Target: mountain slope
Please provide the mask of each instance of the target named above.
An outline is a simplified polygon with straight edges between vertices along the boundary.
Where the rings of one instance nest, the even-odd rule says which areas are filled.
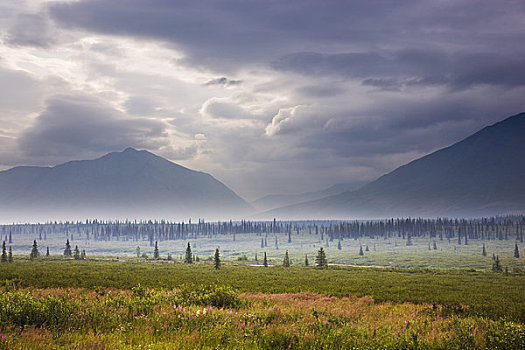
[[[271,209],[308,201],[319,199],[329,196],[339,194],[348,191],[354,190],[364,185],[364,182],[353,182],[349,183],[337,184],[322,190],[297,194],[273,194],[262,197],[250,203],[254,208],[260,211],[266,211]]]
[[[188,169],[148,152],[129,148],[124,151],[111,153],[94,160],[73,161],[53,167],[19,167],[0,172],[0,200],[1,218],[5,220],[40,220],[60,218],[173,218],[181,219],[190,217],[227,218],[241,216],[250,210],[249,205],[223,184],[208,174]]]
[[[473,216],[502,214],[525,211],[525,113],[521,113],[489,126],[459,142],[404,165],[357,190],[270,211],[264,216],[282,218],[326,217],[349,218],[363,217],[370,218],[400,216]]]

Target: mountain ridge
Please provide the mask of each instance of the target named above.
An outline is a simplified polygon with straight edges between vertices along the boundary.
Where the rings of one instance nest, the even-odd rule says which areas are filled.
[[[316,217],[351,218],[371,218],[401,216],[467,216],[496,215],[525,210],[525,167],[524,153],[525,147],[525,113],[520,113],[486,127],[458,142],[403,165],[371,182],[357,190],[273,210],[260,215],[267,217],[290,218]]]
[[[0,172],[0,194],[3,217],[25,216],[33,220],[59,217],[72,216],[74,210],[88,217],[120,218],[124,217],[159,218],[218,217],[242,216],[251,210],[250,206],[230,189],[212,176],[206,173],[189,169],[144,150],[139,151],[132,148],[128,148],[121,152],[112,152],[92,160],[74,160],[51,167],[16,167]]]

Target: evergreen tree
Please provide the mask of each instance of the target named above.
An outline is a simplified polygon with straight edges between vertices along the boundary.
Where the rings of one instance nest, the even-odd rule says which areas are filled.
[[[9,246],[8,257],[8,262],[11,263],[13,262],[13,257],[12,250],[11,246]]]
[[[359,252],[360,257],[361,256],[365,255],[364,254],[363,249],[361,244]]]
[[[496,256],[495,260],[493,264],[492,269],[495,272],[502,272],[503,270],[502,266],[501,265],[499,260],[499,256]]]
[[[167,259],[168,261],[172,261],[173,259],[171,253],[168,253],[167,255]]]
[[[74,259],[76,260],[80,260],[80,251],[78,247],[78,245],[76,245],[74,251]]]
[[[369,248],[367,244],[365,247],[365,251],[368,252],[369,252]]]
[[[264,240],[265,239],[261,238],[261,248],[264,248],[265,244],[264,245]]]
[[[49,257],[50,255],[49,247],[47,245],[46,250],[46,257]]]
[[[2,253],[0,261],[3,262],[7,262],[7,254],[6,243],[7,242],[3,241],[2,248]]]
[[[71,257],[72,255],[71,245],[70,244],[69,239],[67,239],[65,248],[64,252],[64,256],[67,257]]]
[[[487,253],[486,248],[484,242],[483,244],[482,251],[482,255],[485,256],[487,256]]]
[[[519,258],[520,256],[518,246],[516,242],[514,252],[514,256],[515,258]]]
[[[264,252],[263,265],[264,267],[268,267],[268,263],[267,256],[266,252]]]
[[[316,266],[320,268],[324,268],[328,266],[328,265],[325,252],[323,248],[321,247],[319,250],[315,260]]]
[[[258,260],[257,251],[255,254],[255,260],[257,263]]]
[[[411,246],[413,245],[412,238],[410,234],[408,234],[406,244],[406,246]]]
[[[433,250],[437,250],[437,244],[435,240],[433,243]]]
[[[289,257],[288,250],[286,250],[283,262],[283,267],[290,267],[290,261]]]
[[[38,247],[37,242],[35,239],[34,242],[30,255],[30,259],[32,260],[38,257],[39,255]]]
[[[339,240],[338,243],[337,249],[340,250],[342,249],[341,240]]]
[[[140,258],[141,252],[140,246],[137,246],[135,252],[136,250],[136,254],[137,258]]]
[[[156,260],[160,258],[160,256],[158,246],[158,241],[155,241],[154,255],[153,253],[153,255]]]
[[[304,262],[305,266],[309,266],[309,262],[307,254],[305,254],[305,261]]]
[[[291,234],[291,228],[288,232],[288,243],[292,243]]]
[[[192,260],[193,255],[191,249],[190,243],[188,242],[185,255],[185,263],[189,264],[193,263],[193,258]]]
[[[214,256],[214,267],[217,271],[220,267],[221,261],[220,262],[220,257],[219,248],[216,248]]]

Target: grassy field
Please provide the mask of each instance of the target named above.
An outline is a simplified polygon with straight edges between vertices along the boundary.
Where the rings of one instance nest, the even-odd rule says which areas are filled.
[[[0,263],[0,348],[16,349],[21,348],[163,349],[167,348],[312,349],[368,348],[403,349],[524,349],[525,343],[525,280],[524,275],[462,270],[344,267],[336,266],[322,270],[304,267],[266,267],[224,264],[218,272],[208,263],[188,265],[179,263],[124,261],[78,261],[57,259],[31,261],[16,259],[14,263]]]

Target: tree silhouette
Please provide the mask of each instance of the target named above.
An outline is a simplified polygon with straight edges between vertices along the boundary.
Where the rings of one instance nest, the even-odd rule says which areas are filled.
[[[193,263],[193,257],[191,247],[189,242],[188,242],[185,255],[185,263],[189,264]]]
[[[283,267],[290,267],[290,262],[288,250],[286,250],[283,262]]]
[[[325,252],[323,248],[321,247],[319,250],[315,260],[316,266],[320,268],[324,268],[328,266],[328,265]]]
[[[216,248],[214,256],[214,267],[217,271],[220,267],[221,261],[220,262],[220,257],[219,248]]]

